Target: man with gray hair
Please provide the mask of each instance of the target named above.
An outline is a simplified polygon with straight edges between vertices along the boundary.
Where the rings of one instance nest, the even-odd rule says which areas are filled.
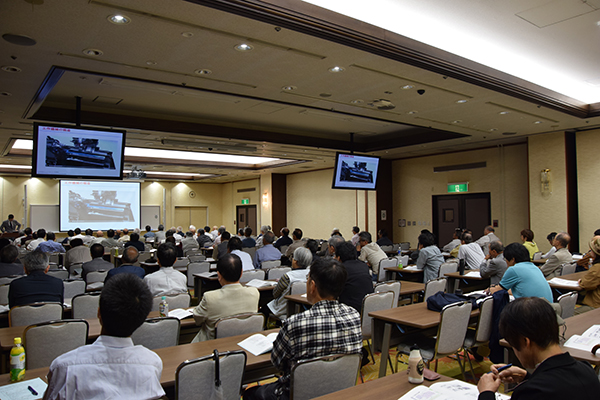
[[[549,279],[559,276],[562,272],[562,265],[564,264],[573,262],[572,255],[567,248],[570,242],[570,235],[565,232],[560,232],[555,237],[553,243],[554,247],[557,249],[555,253],[550,256],[547,260],[540,268],[546,278]]]
[[[480,266],[480,273],[482,278],[489,278],[492,286],[499,284],[508,267],[502,253],[504,250],[503,244],[499,241],[493,241],[489,243],[489,251],[484,260]]]
[[[280,251],[273,246],[274,238],[273,232],[267,232],[262,236],[263,242],[263,246],[256,251],[254,259],[254,265],[256,269],[261,268],[262,263],[266,261],[270,261],[281,260],[282,255]]]
[[[487,245],[493,241],[497,241],[501,240],[495,235],[495,229],[491,226],[486,226],[484,229],[484,235],[477,240],[476,242],[481,248],[485,255],[488,255],[489,246]]]
[[[49,260],[47,255],[40,251],[34,251],[27,254],[24,259],[24,265],[27,276],[11,281],[9,289],[9,307],[30,304],[36,302],[56,302],[63,303],[63,296],[64,288],[62,280],[45,274],[49,269]]]
[[[264,246],[263,242],[263,238],[266,233],[271,231],[271,227],[268,225],[262,225],[260,231],[261,229],[261,231],[260,235],[256,238],[256,247],[259,248],[263,247]]]
[[[372,242],[372,237],[370,233],[365,231],[359,232],[359,244],[357,247],[357,251],[360,251],[359,260],[367,263],[371,268],[373,272],[373,280],[376,281],[379,273],[379,264],[383,259],[387,259],[387,256],[376,243]]]

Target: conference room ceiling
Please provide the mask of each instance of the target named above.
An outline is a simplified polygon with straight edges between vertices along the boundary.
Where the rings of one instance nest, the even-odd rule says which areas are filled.
[[[276,1],[82,0],[65,1],[19,0],[0,4],[1,34],[23,35],[36,40],[36,45],[26,46],[0,40],[0,173],[4,164],[31,164],[27,151],[10,151],[15,139],[31,139],[33,121],[75,123],[76,96],[81,97],[81,123],[85,126],[101,126],[127,129],[127,146],[270,157],[291,160],[282,166],[264,169],[126,157],[126,170],[136,164],[145,170],[219,175],[202,181],[225,182],[250,178],[264,172],[291,173],[332,167],[335,151],[354,151],[394,159],[524,142],[529,135],[573,129],[589,129],[600,125],[596,108],[422,44],[299,1]],[[127,16],[131,22],[119,26],[108,19],[117,13]],[[249,52],[235,49],[241,43],[253,47]],[[407,48],[420,55],[407,57]]]

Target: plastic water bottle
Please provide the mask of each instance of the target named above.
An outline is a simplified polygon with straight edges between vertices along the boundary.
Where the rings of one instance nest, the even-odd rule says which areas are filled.
[[[21,337],[15,337],[14,340],[14,345],[10,352],[10,378],[11,382],[19,381],[23,379],[25,375],[25,349],[21,346]]]
[[[159,316],[162,317],[168,317],[169,312],[169,308],[168,303],[165,296],[162,296],[161,301],[159,305]]]
[[[408,365],[408,371],[409,375],[408,380],[411,383],[415,384],[419,384],[423,382],[424,363],[419,349],[417,345],[413,345],[409,356]]]
[[[398,251],[398,268],[401,269],[403,268],[403,265],[401,260],[402,252],[400,248]]]

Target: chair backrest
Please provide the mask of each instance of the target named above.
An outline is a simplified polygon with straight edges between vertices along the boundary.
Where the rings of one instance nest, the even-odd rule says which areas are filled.
[[[436,345],[436,355],[452,354],[458,351],[463,346],[471,314],[472,306],[470,302],[460,302],[445,306],[442,310]]]
[[[493,326],[492,322],[493,308],[493,297],[488,295],[483,301],[479,303],[480,313],[477,325],[475,337],[475,341],[479,343],[483,343],[489,341]]]
[[[261,263],[261,269],[265,269],[263,270],[279,267],[281,264],[281,260],[273,260],[271,261],[265,261]]]
[[[175,391],[177,400],[195,400],[199,398],[200,393],[202,398],[221,398],[225,400],[239,400],[241,395],[241,390],[246,362],[246,353],[242,351],[229,351],[231,352],[221,353],[216,358],[215,354],[184,362],[178,366],[175,376]],[[219,366],[217,369],[215,359],[218,359]]]
[[[264,280],[265,278],[265,270],[246,270],[248,271],[243,271],[241,276],[240,278],[240,282],[248,282],[254,279]]]
[[[149,251],[146,251],[139,253],[137,263],[135,264],[137,264],[148,261],[148,260],[152,258],[152,253]]]
[[[384,268],[393,267],[397,267],[398,265],[399,260],[394,257],[390,257],[392,258],[388,258],[380,260],[379,265],[379,269],[378,281],[381,282],[385,280],[386,273]]]
[[[566,263],[562,265],[561,277],[562,276],[574,273],[576,269],[577,265],[576,263]]]
[[[561,308],[561,318],[563,319],[568,318],[574,315],[574,311],[578,296],[578,293],[575,291],[567,293],[560,296],[557,301]]]
[[[201,253],[196,251],[197,252],[192,253],[187,256],[189,263],[198,263],[202,262],[206,260],[206,256]]]
[[[83,263],[71,263],[68,268],[69,274],[74,274],[81,275],[81,274]]]
[[[64,299],[71,299],[77,295],[85,293],[86,285],[85,281],[79,280],[74,280],[72,281],[64,281],[64,296],[63,294]]]
[[[215,325],[215,339],[245,334],[249,334],[259,332],[263,330],[265,317],[263,313],[246,313],[222,318],[217,321]]]
[[[69,278],[69,271],[65,270],[57,269],[53,270],[48,270],[46,274],[57,278],[63,280],[63,281]]]
[[[409,255],[404,255],[397,259],[402,263],[403,266],[409,264]]]
[[[178,258],[173,265],[173,268],[185,267],[189,264],[189,260],[186,258]]]
[[[425,301],[431,296],[440,291],[444,292],[446,291],[447,279],[445,278],[436,278],[438,279],[431,280],[426,283],[425,288],[425,292],[423,301]]]
[[[160,348],[176,346],[179,344],[180,328],[180,323],[179,319],[172,317],[166,317],[162,318],[152,318],[148,319],[139,327],[135,330],[131,337],[135,345],[141,345],[151,350]]]
[[[243,251],[247,253],[249,253],[253,260],[256,252],[256,247],[243,247],[242,250]]]
[[[49,263],[58,265],[60,260],[59,256],[60,256],[61,253],[60,253],[54,252],[56,253],[50,253],[49,256]],[[62,253],[63,255],[64,257],[64,253]]]
[[[269,270],[268,271],[268,279],[272,280],[275,279],[279,279],[288,272],[292,270],[290,267],[276,267],[278,268],[273,268]]]
[[[197,254],[197,253],[199,250],[199,246],[195,246],[197,247],[193,247],[184,251],[184,256],[187,257],[188,257],[193,254]]]
[[[50,321],[61,320],[63,308],[62,304],[54,302],[40,302],[26,305],[16,306],[9,311],[9,326],[27,326]]]
[[[56,357],[75,349],[86,344],[88,337],[89,326],[87,321],[80,319],[66,320],[52,321],[28,326],[24,332],[24,345],[26,352],[26,365],[27,369],[32,369],[44,367],[48,367]]]
[[[3,284],[5,285],[0,285],[0,305],[8,305],[8,294],[10,286],[10,284]]]
[[[290,397],[291,400],[306,400],[331,393],[351,387],[355,385],[361,358],[360,354],[348,354],[346,355],[334,355],[308,360],[300,360],[291,368]]]
[[[387,253],[393,251],[393,245],[384,245],[380,246],[381,250]]]
[[[542,255],[542,253],[541,252],[537,252],[533,254],[533,260],[540,260]]]
[[[86,275],[85,279],[88,284],[98,282],[104,282],[105,279],[107,275],[108,271],[92,271],[94,272],[90,272]]]
[[[398,243],[394,243],[392,246],[392,250],[395,254],[396,253],[400,250],[400,244]]]
[[[451,273],[459,271],[458,270],[458,266],[459,266],[457,262],[444,262],[444,263],[440,265],[439,271],[438,273],[438,277],[441,278],[445,277],[446,272],[447,273]]]
[[[12,281],[21,277],[23,276],[10,276],[8,277],[1,277],[0,280],[0,285],[10,284]]]
[[[285,255],[287,251],[287,250],[289,247],[289,245],[284,245],[279,247],[281,248],[279,249],[282,255]]]
[[[373,292],[378,293],[385,292],[389,291],[394,293],[393,308],[398,306],[399,297],[401,289],[401,281],[389,281],[387,282],[378,283],[375,287]]]
[[[206,272],[210,272],[210,263],[205,261],[203,262],[190,262],[187,267],[187,283],[188,287],[194,287],[194,274]]]
[[[188,293],[182,293],[174,295],[165,295],[169,308],[169,310],[173,310],[179,308],[183,308],[185,309],[190,307],[191,297]],[[153,298],[153,304],[152,311],[159,311],[159,305],[161,301],[163,296],[157,296]]]
[[[410,242],[403,242],[401,243],[400,244],[400,249],[403,251],[408,251],[410,248]]]
[[[80,318],[84,319],[91,318],[96,318],[98,313],[100,294],[81,294],[73,297],[71,304],[72,310],[72,314],[73,318]]]
[[[372,318],[368,314],[371,312],[384,310],[392,308],[395,295],[392,291],[387,291],[385,292],[367,294],[363,299],[361,315],[362,323],[362,331],[363,337],[367,338],[371,336],[372,332]]]
[[[300,281],[294,281],[296,282],[292,282],[290,293],[292,295],[303,294],[307,292],[306,282]]]

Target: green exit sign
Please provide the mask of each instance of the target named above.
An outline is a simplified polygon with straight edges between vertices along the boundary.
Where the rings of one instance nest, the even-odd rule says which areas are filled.
[[[242,201],[242,205],[248,205],[249,203],[249,198],[243,198]]]
[[[456,183],[448,184],[447,187],[447,192],[449,193],[453,193],[468,192],[468,182],[464,183]]]

